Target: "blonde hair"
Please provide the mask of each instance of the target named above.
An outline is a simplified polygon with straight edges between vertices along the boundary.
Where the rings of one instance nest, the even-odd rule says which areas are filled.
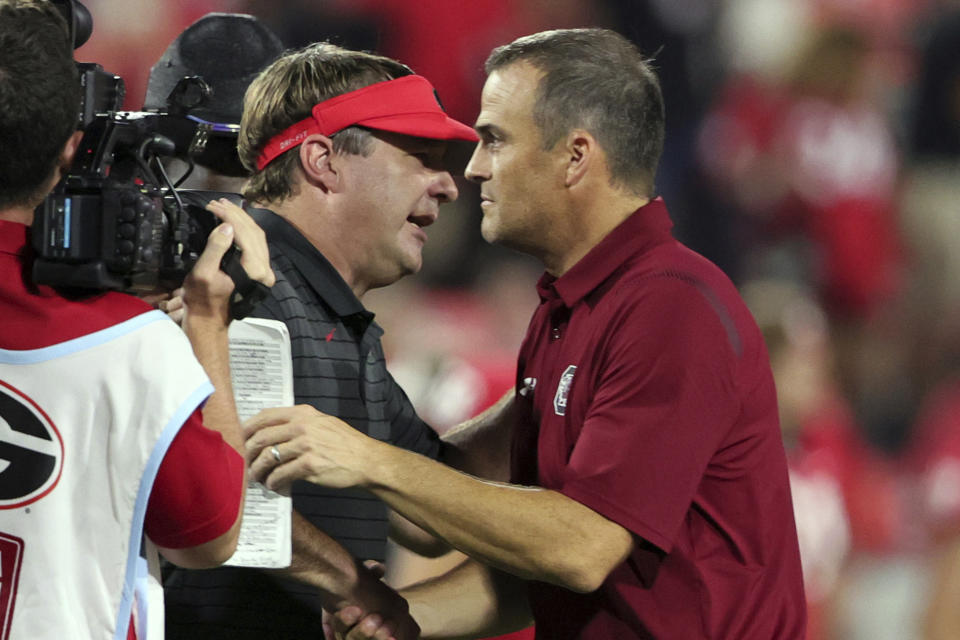
[[[281,56],[258,75],[246,92],[238,144],[240,160],[252,175],[244,190],[244,197],[255,202],[272,202],[281,201],[295,194],[294,172],[300,157],[296,147],[288,150],[261,170],[256,170],[257,158],[270,139],[294,124],[310,116],[313,106],[325,100],[375,83],[413,74],[410,68],[394,60],[374,54],[348,50],[326,42],[313,44]],[[368,130],[353,126],[332,135],[335,152],[365,155],[370,152],[371,136]]]

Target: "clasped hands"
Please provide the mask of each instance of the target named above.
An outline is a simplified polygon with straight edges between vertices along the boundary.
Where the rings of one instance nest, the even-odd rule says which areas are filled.
[[[419,636],[420,629],[409,613],[407,601],[380,580],[384,573],[384,566],[374,561],[367,561],[359,568],[356,584],[345,597],[336,599],[332,602],[324,602],[323,627],[325,640],[416,640]]]
[[[369,486],[371,479],[367,472],[377,464],[373,461],[377,452],[389,446],[365,435],[337,418],[322,413],[307,404],[293,407],[266,409],[244,423],[247,463],[250,476],[274,491],[287,493],[294,481],[305,480],[328,487],[340,488]],[[324,616],[324,632],[327,640],[411,640],[419,637],[419,628],[409,614],[404,599],[390,591],[395,599],[392,603],[382,593],[364,602],[365,596],[358,593],[354,601],[346,599],[331,606],[336,610]],[[390,590],[384,584],[381,589],[367,587],[366,592]],[[383,572],[368,564],[366,571]]]

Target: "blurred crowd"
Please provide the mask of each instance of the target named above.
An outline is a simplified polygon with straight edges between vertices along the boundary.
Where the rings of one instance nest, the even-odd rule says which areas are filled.
[[[433,81],[449,113],[469,123],[477,116],[484,58],[492,48],[525,33],[554,27],[609,26],[632,38],[655,62],[663,84],[667,113],[667,141],[657,188],[671,207],[678,237],[722,267],[741,289],[766,335],[778,388],[811,617],[810,639],[960,638],[960,4],[957,0],[291,0],[282,3],[265,0],[86,0],[94,19],[94,36],[76,55],[125,77],[128,109],[141,108],[148,70],[183,27],[212,10],[255,14],[292,47],[322,39],[399,58]],[[536,298],[533,284],[539,274],[527,258],[484,244],[478,233],[480,214],[475,188],[461,182],[461,197],[430,230],[423,274],[371,295],[366,303],[379,314],[393,371],[427,421],[441,430],[485,408],[513,384],[514,358]]]

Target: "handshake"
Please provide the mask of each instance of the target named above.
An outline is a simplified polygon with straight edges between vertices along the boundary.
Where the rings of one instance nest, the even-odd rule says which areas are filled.
[[[368,480],[362,470],[364,458],[370,463],[368,447],[390,447],[363,434],[337,418],[322,413],[307,404],[294,407],[264,410],[244,423],[245,445],[249,475],[274,491],[288,493],[294,481],[303,480],[334,488],[362,487]],[[298,549],[296,533],[294,539],[294,564],[289,570],[294,577],[317,586],[320,590],[325,611],[323,625],[327,640],[340,639],[408,640],[419,637],[420,629],[411,615],[406,600],[382,582],[386,567],[377,561],[349,562],[345,553],[338,556],[342,561],[337,567],[330,554],[314,558],[312,562],[305,561],[302,554],[311,552],[308,548]],[[395,527],[412,527],[393,514]],[[302,520],[294,523],[294,530],[311,526]],[[326,573],[315,570],[319,566],[328,566]]]

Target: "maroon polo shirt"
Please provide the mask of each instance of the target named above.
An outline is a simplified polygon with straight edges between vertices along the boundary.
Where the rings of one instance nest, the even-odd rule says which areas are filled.
[[[635,549],[595,593],[583,595],[543,583],[531,582],[530,595],[538,638],[561,639],[803,639],[806,616],[798,547],[771,370],[762,337],[731,281],[715,266],[674,240],[666,207],[659,198],[635,212],[560,279],[545,274],[537,285],[542,301],[533,317],[519,357],[517,396],[522,415],[513,444],[513,481],[557,490],[633,532]]]

